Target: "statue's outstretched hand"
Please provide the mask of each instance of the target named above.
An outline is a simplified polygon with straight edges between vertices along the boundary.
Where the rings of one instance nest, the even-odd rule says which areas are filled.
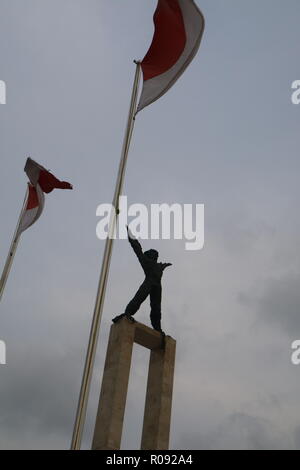
[[[172,263],[164,263],[163,265],[163,269],[168,268],[166,267],[172,266]]]

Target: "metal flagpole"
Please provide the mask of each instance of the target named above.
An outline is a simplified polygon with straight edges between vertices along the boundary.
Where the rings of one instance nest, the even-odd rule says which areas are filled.
[[[6,284],[11,268],[21,234],[19,232],[20,225],[26,206],[28,198],[29,191],[27,185],[27,190],[25,196],[21,212],[20,213],[18,221],[13,237],[9,251],[4,268],[2,274],[0,281],[0,301],[1,301]]]
[[[141,70],[140,63],[135,61],[136,65],[136,69],[129,112],[119,168],[113,201],[113,206],[115,209],[112,213],[109,226],[109,234],[106,240],[99,283],[90,334],[83,375],[76,416],[71,445],[71,450],[79,450],[81,445],[83,431],[87,408],[90,387],[97,346],[99,331],[103,308],[113,245],[113,237],[119,212],[119,200],[122,190],[124,181],[127,159],[132,135],[134,126]]]

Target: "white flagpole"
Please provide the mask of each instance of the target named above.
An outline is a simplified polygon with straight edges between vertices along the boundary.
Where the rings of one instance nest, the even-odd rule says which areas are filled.
[[[4,268],[2,274],[0,281],[0,301],[1,301],[6,284],[11,268],[17,248],[20,237],[19,229],[21,222],[27,203],[29,193],[28,186],[27,187],[22,209],[20,213],[17,225],[14,234],[9,251]]]
[[[122,190],[124,181],[127,159],[132,135],[135,121],[135,115],[136,111],[141,69],[139,62],[136,62],[136,69],[129,112],[122,152],[113,201],[113,207],[115,208],[110,219],[109,234],[106,240],[99,283],[91,329],[83,375],[79,399],[71,444],[71,450],[79,450],[81,446],[82,437],[86,414],[90,388],[98,340],[100,326],[108,277],[113,245],[113,237],[119,212],[119,200]]]

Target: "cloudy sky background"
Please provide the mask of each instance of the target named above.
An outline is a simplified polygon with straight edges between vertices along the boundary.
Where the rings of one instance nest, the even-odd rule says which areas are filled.
[[[300,78],[298,50],[300,5],[298,0],[254,0],[243,2],[236,0],[196,0],[206,17],[206,30],[199,54],[179,82],[160,100],[143,111],[137,119],[124,190],[130,203],[205,203],[205,248],[197,253],[184,250],[184,241],[144,241],[143,247],[159,249],[162,260],[174,262],[164,277],[163,328],[178,341],[170,449],[300,449],[299,367],[291,365],[291,341],[300,339],[299,194],[299,107],[291,104],[291,82]],[[96,238],[96,206],[112,199],[134,72],[133,60],[144,57],[153,35],[152,16],[156,0],[0,0],[0,79],[7,83],[7,104],[0,107],[1,176],[0,199],[0,260],[4,263],[27,185],[23,167],[28,155],[74,185],[74,192],[57,191],[47,197],[43,218],[23,235],[1,306],[0,337],[7,345],[7,366],[0,366],[0,449],[68,449],[70,444],[104,244]],[[111,317],[121,312],[144,276],[126,240],[115,243],[83,447],[90,448]],[[122,445],[122,449],[138,449],[141,435],[148,352],[135,345]],[[146,303],[136,317],[149,325],[149,307]]]

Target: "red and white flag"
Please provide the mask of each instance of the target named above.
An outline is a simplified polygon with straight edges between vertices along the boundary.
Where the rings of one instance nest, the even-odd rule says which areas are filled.
[[[138,112],[158,99],[169,90],[171,86],[175,83],[190,63],[198,51],[204,30],[205,22],[203,15],[193,0],[158,0],[158,4],[154,17],[155,31],[151,46],[145,57],[141,63],[143,74],[143,88],[137,111]]]
[[[50,193],[54,188],[65,189],[73,189],[71,184],[57,179],[54,175],[33,160],[28,158],[24,169],[30,181],[28,185],[28,190],[23,212],[22,212],[18,230],[19,235],[36,222],[42,213],[44,206],[44,193]]]
[[[38,184],[44,193],[50,193],[54,188],[63,189],[73,189],[72,185],[67,182],[58,180],[51,172],[47,170],[36,162],[30,158],[28,158],[24,169],[32,185],[35,186]]]

